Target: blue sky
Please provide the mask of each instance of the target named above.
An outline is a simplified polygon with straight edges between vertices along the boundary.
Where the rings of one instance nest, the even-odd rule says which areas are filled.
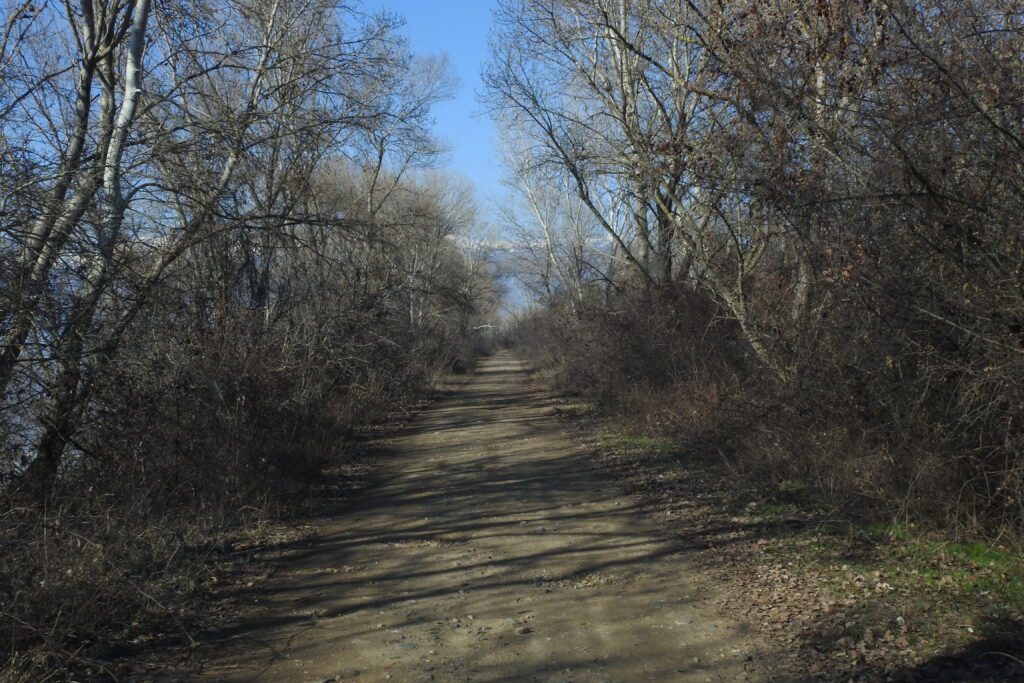
[[[445,166],[469,179],[476,187],[481,210],[485,216],[489,212],[490,198],[501,192],[501,173],[496,152],[496,133],[491,121],[476,100],[476,93],[481,89],[480,74],[482,63],[488,57],[487,38],[495,0],[364,0],[364,8],[368,10],[382,9],[402,15],[407,22],[402,32],[410,38],[412,51],[422,54],[447,53],[461,83],[455,98],[435,108],[435,134],[448,142],[451,148],[450,157]]]
[[[480,211],[478,215],[485,226],[493,216],[494,199],[505,193],[501,183],[502,173],[497,152],[497,133],[490,119],[476,99],[476,95],[481,89],[480,71],[489,54],[487,42],[495,0],[363,0],[364,10],[383,10],[403,16],[406,22],[402,32],[409,37],[412,51],[421,54],[447,53],[460,82],[455,98],[440,104],[434,110],[435,134],[448,142],[451,152],[443,166],[467,178],[475,187]],[[529,298],[513,278],[502,279],[507,289],[502,314],[512,313],[522,308]]]

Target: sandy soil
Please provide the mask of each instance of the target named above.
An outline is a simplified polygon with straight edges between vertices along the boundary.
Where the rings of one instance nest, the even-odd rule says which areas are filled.
[[[527,366],[505,352],[486,359],[472,380],[428,410],[394,440],[390,455],[381,461],[378,482],[352,503],[347,512],[324,523],[314,540],[287,553],[273,575],[247,598],[253,605],[233,627],[207,639],[198,654],[203,666],[197,680],[250,681],[757,681],[760,664],[744,625],[715,612],[712,603],[714,577],[688,564],[685,548],[658,529],[614,483],[601,474],[552,415],[551,398],[530,384]]]

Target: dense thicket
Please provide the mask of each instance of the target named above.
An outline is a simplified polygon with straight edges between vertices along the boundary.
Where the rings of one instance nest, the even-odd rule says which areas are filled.
[[[0,31],[0,599],[0,662],[32,679],[82,663],[116,635],[131,639],[153,621],[177,629],[178,600],[208,575],[198,557],[220,530],[240,521],[264,518],[271,507],[303,492],[341,459],[358,429],[404,407],[442,373],[472,363],[475,329],[494,303],[484,256],[471,248],[467,233],[475,220],[469,189],[460,181],[426,170],[441,151],[428,134],[430,106],[453,90],[444,60],[413,57],[398,34],[396,18],[362,14],[329,0],[208,0],[151,4],[149,0],[84,0],[70,3],[7,3]]]
[[[540,306],[521,323],[518,337],[567,387],[600,398],[650,430],[673,430],[698,438],[699,449],[758,479],[805,487],[844,510],[993,532],[1024,526],[1024,238],[1019,221],[1024,209],[1024,8],[1017,0],[838,0],[506,1],[501,4],[486,78],[489,104],[507,132],[515,195],[506,214],[518,233],[530,236],[518,249],[522,280],[537,293]]]

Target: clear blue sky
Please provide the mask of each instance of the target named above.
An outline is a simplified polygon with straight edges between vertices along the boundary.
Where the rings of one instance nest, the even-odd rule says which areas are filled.
[[[449,143],[451,151],[447,167],[469,179],[476,187],[480,207],[486,216],[489,208],[489,199],[501,191],[501,173],[496,152],[496,133],[491,121],[476,100],[476,93],[481,89],[480,74],[481,67],[488,54],[487,39],[495,0],[363,0],[365,10],[384,10],[404,16],[406,24],[402,32],[410,38],[412,51],[422,54],[447,53],[460,83],[455,99],[435,107],[435,134]]]

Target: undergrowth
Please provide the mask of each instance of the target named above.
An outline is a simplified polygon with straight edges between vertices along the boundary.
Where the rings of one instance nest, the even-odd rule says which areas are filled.
[[[652,511],[669,511],[677,531],[684,535],[717,528],[724,541],[710,544],[703,558],[715,568],[717,589],[726,593],[726,608],[745,614],[786,654],[777,663],[781,669],[830,680],[959,680],[1000,681],[1014,675],[1014,666],[1024,653],[1024,555],[1016,540],[964,541],[954,534],[910,523],[869,521],[838,517],[801,483],[789,480],[756,484],[735,477],[723,459],[689,449],[680,439],[635,433],[596,405],[571,396],[557,411],[588,426],[598,452],[610,457],[618,473],[626,472],[631,489],[652,504]]]

